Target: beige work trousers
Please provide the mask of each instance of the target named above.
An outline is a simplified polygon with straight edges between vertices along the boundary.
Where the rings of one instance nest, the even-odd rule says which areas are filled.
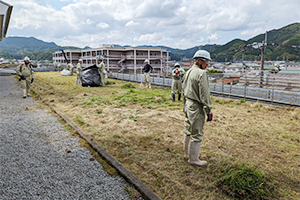
[[[182,89],[182,81],[181,80],[177,80],[173,79],[172,81],[172,85],[171,92],[172,94],[176,94],[177,92],[180,93],[181,93]]]
[[[206,117],[205,112],[202,105],[196,101],[189,99],[185,98],[184,110],[185,116],[184,128],[185,132],[186,135],[191,137],[191,141],[194,142],[201,142],[203,137],[204,132],[203,131]]]
[[[105,73],[101,73],[100,76],[101,74],[101,80],[102,86],[105,86]]]
[[[147,86],[150,82],[151,84],[150,79],[150,73],[144,73],[144,76],[146,84]]]
[[[25,76],[27,77],[23,76],[28,80],[23,80],[19,81],[21,82],[21,88],[24,89],[29,90],[30,88],[30,84],[31,84],[29,80],[30,80],[30,76]]]

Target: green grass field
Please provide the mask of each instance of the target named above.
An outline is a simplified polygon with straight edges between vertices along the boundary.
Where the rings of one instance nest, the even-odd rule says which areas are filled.
[[[125,82],[111,79],[106,79],[111,83],[104,87],[93,87],[89,88],[75,85],[75,76],[71,77],[61,76],[59,72],[42,72],[35,74],[35,82],[53,92],[53,96],[33,85],[34,89],[40,93],[47,101],[70,119],[88,135],[113,156],[163,199],[209,199],[213,200],[234,199],[299,199],[300,149],[300,110],[293,108],[284,108],[268,106],[257,103],[252,103],[212,97],[214,120],[205,124],[204,136],[200,152],[201,158],[208,162],[207,166],[200,167],[189,165],[183,158],[184,115],[182,111],[182,102],[171,102],[171,90],[155,86],[151,89],[139,88],[139,84]]]

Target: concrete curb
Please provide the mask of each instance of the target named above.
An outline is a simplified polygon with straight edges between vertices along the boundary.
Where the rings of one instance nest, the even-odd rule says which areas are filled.
[[[48,103],[44,103],[52,110],[67,123],[75,130],[78,135],[88,142],[88,144],[104,158],[111,165],[130,183],[143,195],[143,197],[149,200],[161,200],[161,198],[157,195],[145,185],[135,176],[119,162],[104,149],[95,142],[90,137],[85,135],[83,131],[78,127],[69,119],[59,111],[52,106],[52,105]],[[42,100],[44,100],[44,99],[39,93],[32,89]]]

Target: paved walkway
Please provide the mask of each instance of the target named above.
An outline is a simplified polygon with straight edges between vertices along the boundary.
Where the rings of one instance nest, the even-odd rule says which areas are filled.
[[[31,98],[22,99],[22,91],[16,79],[11,76],[0,76],[0,173],[0,199],[8,200],[13,199],[82,199],[129,199],[128,195],[125,190],[128,185],[121,177],[113,177],[106,173],[97,161],[89,161],[92,157],[91,153],[85,148],[80,146],[79,138],[63,130],[62,124],[58,122],[57,117],[44,111],[34,108],[38,104]]]

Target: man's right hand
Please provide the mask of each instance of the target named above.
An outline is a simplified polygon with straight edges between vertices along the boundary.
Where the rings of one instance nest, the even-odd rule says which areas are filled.
[[[27,79],[22,75],[19,77],[23,80]]]

